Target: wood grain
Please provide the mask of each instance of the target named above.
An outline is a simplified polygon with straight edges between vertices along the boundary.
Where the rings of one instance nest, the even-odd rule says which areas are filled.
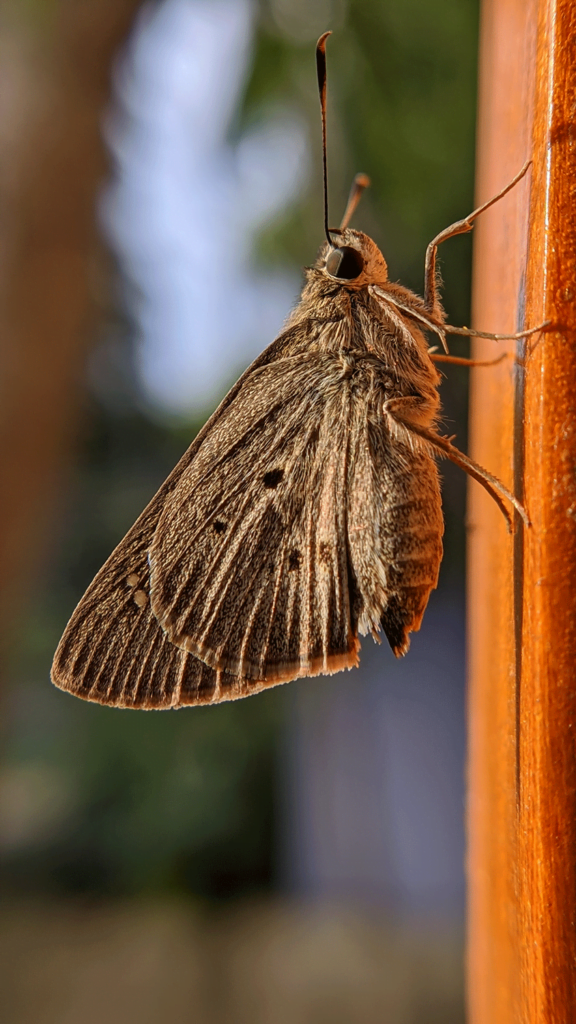
[[[576,107],[576,10],[569,0],[485,0],[482,28],[478,178],[478,201],[483,201],[517,171],[528,156],[534,160],[530,179],[488,213],[478,227],[475,251],[474,324],[488,330],[520,329],[550,318],[552,329],[510,350],[510,360],[489,370],[476,370],[472,383],[471,454],[524,496],[533,526],[510,537],[478,486],[471,484],[470,502],[469,881],[469,1003],[471,1024],[566,1024],[576,1019],[576,759],[573,734],[576,717],[576,289],[576,156],[574,118]],[[497,348],[493,342],[480,342],[475,353],[488,358]]]

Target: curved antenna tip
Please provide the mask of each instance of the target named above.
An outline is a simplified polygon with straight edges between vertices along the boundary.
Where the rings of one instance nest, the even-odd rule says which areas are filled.
[[[317,43],[316,50],[321,52],[325,55],[326,43],[327,38],[333,33],[331,31],[327,31],[320,37]]]

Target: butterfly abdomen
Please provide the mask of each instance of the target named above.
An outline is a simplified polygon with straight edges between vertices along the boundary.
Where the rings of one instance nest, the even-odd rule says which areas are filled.
[[[419,629],[431,590],[436,587],[442,556],[443,519],[437,467],[433,459],[425,452],[415,454],[411,472],[396,479],[395,497],[383,512],[381,547],[388,564],[386,594],[387,600],[380,622],[394,652],[398,656],[405,654],[409,646],[408,633]]]
[[[431,590],[436,587],[442,555],[443,522],[437,464],[424,443],[405,426],[398,427],[385,411],[392,402],[406,403],[410,410],[415,403],[415,414],[429,422],[435,417],[438,403],[418,395],[401,395],[405,383],[400,381],[395,389],[396,399],[384,397],[391,392],[385,386],[371,390],[363,410],[359,405],[354,425],[353,455],[350,461],[348,492],[348,542],[355,597],[354,619],[361,634],[383,630],[396,656],[405,654],[409,645],[408,634],[419,628]]]

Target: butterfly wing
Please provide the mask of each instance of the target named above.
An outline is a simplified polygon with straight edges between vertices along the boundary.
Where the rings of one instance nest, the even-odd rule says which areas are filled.
[[[346,524],[347,467],[353,400],[345,363],[337,357],[316,355],[287,357],[263,368],[248,381],[241,395],[206,438],[197,455],[166,502],[150,552],[152,609],[172,641],[209,665],[248,679],[277,683],[298,677],[332,672],[358,664],[359,641],[352,615]]]
[[[149,600],[149,574],[148,553],[164,505],[193,460],[203,441],[241,390],[245,379],[259,366],[281,353],[284,342],[281,337],[269,347],[239,380],[204,427],[162,487],[97,575],[71,617],[55,654],[51,676],[55,685],[76,695],[100,703],[133,708],[167,708],[237,698],[262,688],[256,684],[210,667],[172,644],[152,613]]]
[[[52,680],[59,687],[86,699],[109,705],[136,708],[164,708],[211,702],[242,695],[248,686],[241,680],[213,669],[171,644],[150,609],[147,552],[163,500],[159,494],[98,574],[72,616],[56,652],[52,669]]]
[[[249,368],[212,417],[144,513],[101,570],[74,613],[56,653],[52,675],[56,685],[91,700],[127,707],[170,707],[232,699],[299,676],[333,672],[358,664],[358,634],[383,627],[397,655],[405,652],[408,630],[417,628],[437,574],[441,551],[441,512],[436,468],[417,438],[403,444],[390,432],[383,414],[383,391],[370,368],[359,368],[340,354],[294,352],[281,337]]]

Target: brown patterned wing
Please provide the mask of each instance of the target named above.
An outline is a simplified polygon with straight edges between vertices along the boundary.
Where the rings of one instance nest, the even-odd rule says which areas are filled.
[[[263,685],[212,668],[172,644],[152,613],[149,600],[149,576],[148,553],[164,504],[194,459],[206,436],[217,427],[220,418],[242,390],[245,382],[259,367],[276,358],[285,341],[279,338],[243,375],[205,426],[155,497],[97,575],[71,617],[56,652],[52,668],[52,680],[58,687],[91,701],[129,708],[170,708],[237,698],[258,691]],[[257,417],[260,413],[261,401],[253,413]]]
[[[128,708],[167,708],[206,703],[242,696],[253,690],[242,680],[210,668],[194,657],[171,644],[151,611],[148,596],[147,548],[155,523],[154,509],[149,509],[113,554],[93,582],[71,618],[55,655],[51,679],[58,686],[88,700]]]
[[[150,551],[152,609],[173,643],[217,669],[270,685],[303,676],[334,672],[357,664],[359,644],[352,612],[346,526],[346,485],[354,394],[341,359],[317,356],[312,358],[282,359],[260,370],[206,438],[197,455],[165,503]],[[245,410],[261,409],[256,417]]]
[[[359,372],[337,356],[288,356],[281,338],[240,379],[90,587],[71,618],[55,656],[52,675],[55,684],[89,700],[126,707],[163,708],[233,699],[296,677],[332,672],[358,664],[359,634],[383,628],[396,654],[407,650],[407,632],[417,628],[436,578],[441,555],[442,520],[436,467],[417,437],[404,444],[390,434],[383,412],[382,393],[370,373]]]

